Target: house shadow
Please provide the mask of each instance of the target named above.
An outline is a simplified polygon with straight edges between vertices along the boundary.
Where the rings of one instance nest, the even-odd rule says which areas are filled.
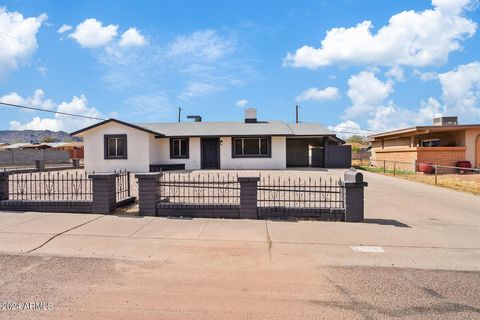
[[[410,228],[412,227],[408,225],[397,220],[391,219],[364,219],[363,222],[364,223],[376,224],[381,225],[387,225],[404,228]]]

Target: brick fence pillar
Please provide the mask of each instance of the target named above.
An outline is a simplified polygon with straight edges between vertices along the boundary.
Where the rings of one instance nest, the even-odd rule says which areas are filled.
[[[115,209],[116,205],[116,177],[119,175],[116,173],[100,173],[88,175],[92,180],[93,205],[92,212],[100,214],[107,214],[111,212]]]
[[[159,190],[159,186],[158,182],[162,174],[161,172],[153,172],[151,173],[146,173],[136,174],[135,176],[138,180],[138,189],[139,211],[140,215],[149,216],[156,216],[156,206],[160,198]]]
[[[342,185],[344,189],[345,221],[350,222],[359,222],[363,221],[364,217],[364,189],[368,184],[363,181],[363,173],[358,172],[354,169],[349,169],[351,170],[345,172],[344,177],[344,181],[342,181]]]
[[[35,166],[37,171],[41,171],[40,172],[45,170],[45,161],[43,160],[35,160]]]
[[[0,201],[3,200],[8,200],[9,188],[9,182],[8,184],[9,178],[9,172],[5,171],[1,171],[3,172],[0,172]]]
[[[257,193],[258,183],[260,179],[259,177],[239,177],[238,180],[240,184],[240,207],[239,218],[248,219],[258,219],[257,208]]]

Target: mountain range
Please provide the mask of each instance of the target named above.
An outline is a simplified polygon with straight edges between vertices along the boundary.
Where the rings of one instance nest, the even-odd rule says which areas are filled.
[[[62,131],[57,132],[48,130],[24,130],[20,131],[12,130],[2,130],[0,133],[0,143],[10,143],[8,144],[16,143],[29,142],[33,143],[42,142],[52,142],[75,141],[81,141],[81,139],[70,135],[66,132]]]

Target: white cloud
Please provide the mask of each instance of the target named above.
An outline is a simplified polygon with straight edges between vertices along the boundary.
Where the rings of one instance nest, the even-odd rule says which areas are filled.
[[[177,97],[182,100],[186,100],[192,98],[203,96],[211,94],[216,93],[223,90],[224,89],[221,85],[209,83],[201,82],[195,82],[188,84],[181,94]]]
[[[419,77],[422,81],[427,81],[434,80],[438,79],[438,73],[436,72],[422,72],[418,70],[415,69],[413,73],[414,75]]]
[[[62,34],[68,31],[70,31],[73,27],[71,25],[63,24],[57,31],[57,33]]]
[[[1,32],[0,37],[0,76],[4,76],[9,71],[17,68],[20,63],[26,61],[36,50],[38,46],[36,36],[42,24],[47,18],[46,14],[39,15],[41,16],[24,18],[22,14],[18,12],[8,12],[5,7],[0,7],[0,28]]]
[[[354,75],[349,78],[348,83],[349,88],[347,94],[353,104],[350,107],[346,109],[344,117],[347,118],[351,118],[370,112],[377,106],[383,103],[393,91],[393,85],[392,81],[388,80],[384,82],[375,77],[373,73],[368,71],[364,71]]]
[[[472,63],[460,66],[451,71],[438,75],[438,77],[442,87],[442,97],[445,104],[445,111],[450,114],[462,116],[469,120],[480,120],[480,62],[472,62]]]
[[[421,107],[417,110],[411,110],[399,107],[391,101],[386,105],[377,106],[367,121],[370,129],[378,131],[387,131],[423,124],[427,124],[431,123],[432,119],[442,114],[442,106],[433,98],[429,98],[426,102],[422,100]]]
[[[49,110],[54,109],[55,105],[50,99],[44,99],[44,91],[40,89],[36,89],[31,97],[24,98],[15,92],[11,92],[1,97],[0,96],[0,101],[2,102],[21,105]]]
[[[367,64],[391,66],[399,65],[418,66],[426,66],[446,63],[450,53],[461,49],[461,42],[466,38],[473,36],[476,31],[477,25],[474,21],[466,18],[462,15],[465,8],[469,5],[471,1],[461,0],[433,0],[433,8],[421,12],[409,11],[404,11],[391,17],[388,24],[380,28],[376,34],[372,33],[373,25],[371,21],[364,21],[351,28],[334,28],[328,31],[319,48],[306,45],[287,55],[283,64],[298,67],[316,68],[336,64],[353,64],[360,65]]]
[[[120,40],[119,45],[123,47],[138,46],[142,46],[146,45],[147,42],[145,38],[140,32],[140,31],[133,27],[131,28],[130,28],[121,35],[121,39]]]
[[[335,126],[329,126],[328,129],[332,131],[336,132],[339,137],[344,138],[354,135],[368,135],[369,133],[368,131],[362,130],[360,124],[357,123],[351,120],[347,120],[347,121],[341,123]]]
[[[236,101],[236,106],[240,107],[244,107],[248,104],[248,100],[246,99],[241,99]]]
[[[13,130],[41,130],[64,131],[70,132],[98,122],[98,120],[79,118],[59,114],[55,114],[54,118],[47,118],[35,117],[30,121],[23,123],[16,121],[10,121],[10,128]],[[87,106],[88,102],[85,96],[81,95],[80,97],[74,96],[70,102],[63,102],[57,107],[57,111],[68,113],[78,114],[91,117],[102,118],[102,114],[94,108]],[[43,96],[43,90],[42,92],[42,98]]]
[[[319,102],[335,100],[340,98],[340,93],[338,88],[334,87],[327,87],[324,89],[319,89],[315,87],[312,87],[302,92],[296,99],[297,102],[306,101],[317,101]]]
[[[398,81],[403,81],[405,80],[404,73],[403,69],[401,67],[397,66],[394,66],[388,70],[387,71],[385,74],[386,77],[392,78]]]
[[[111,24],[107,26],[103,26],[102,22],[98,21],[94,18],[90,18],[85,20],[81,23],[77,25],[74,32],[68,35],[68,37],[75,39],[82,47],[91,48],[104,46],[113,40],[113,39],[117,34],[118,25]]]
[[[190,58],[193,56],[211,60],[217,59],[222,57],[234,50],[232,43],[225,38],[218,35],[215,30],[205,30],[203,31],[198,31],[186,36],[178,36],[174,43],[170,47],[168,54],[170,57],[183,56]]]

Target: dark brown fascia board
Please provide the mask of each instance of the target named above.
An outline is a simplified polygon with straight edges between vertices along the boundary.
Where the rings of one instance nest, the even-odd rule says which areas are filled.
[[[479,128],[480,130],[480,124],[472,124],[468,125],[461,125],[439,126],[421,126],[413,127],[392,131],[382,133],[368,136],[369,139],[375,139],[386,138],[391,136],[396,135],[400,136],[404,134],[421,134],[428,133],[434,131],[438,132],[443,130],[446,131],[452,131],[469,129],[474,128],[472,129]]]
[[[152,134],[159,137],[163,137],[164,135],[158,132],[153,131],[146,128],[142,127],[126,122],[116,119],[111,118],[106,120],[87,127],[74,132],[70,133],[70,135],[74,136],[84,132],[95,128],[103,125],[110,122],[114,122],[139,130]]]

